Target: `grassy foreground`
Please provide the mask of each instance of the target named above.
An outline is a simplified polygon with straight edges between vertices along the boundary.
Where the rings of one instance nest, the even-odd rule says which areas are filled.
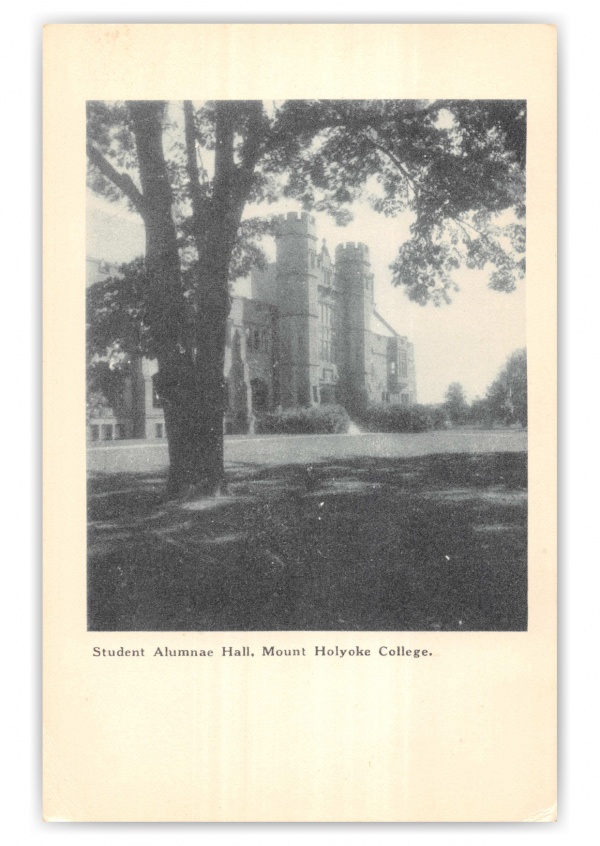
[[[434,454],[409,457],[342,456],[305,464],[254,464],[238,462],[229,467],[229,493],[223,498],[184,504],[163,501],[164,473],[92,473],[89,483],[88,590],[88,627],[98,631],[371,630],[523,630],[527,628],[527,453],[507,452]]]

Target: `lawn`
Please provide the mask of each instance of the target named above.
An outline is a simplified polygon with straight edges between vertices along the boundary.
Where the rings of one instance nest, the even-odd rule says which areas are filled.
[[[164,499],[165,467],[144,472],[144,463],[121,462],[128,472],[103,472],[90,467],[88,517],[88,625],[91,630],[133,631],[334,630],[361,631],[452,630],[524,630],[527,626],[527,462],[525,434],[474,441],[440,432],[440,439],[411,436],[382,436],[375,447],[371,438],[279,438],[239,441],[228,446],[228,494],[218,499],[171,504]]]

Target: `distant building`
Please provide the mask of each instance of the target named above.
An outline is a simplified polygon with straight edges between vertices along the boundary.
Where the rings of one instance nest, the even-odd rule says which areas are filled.
[[[234,297],[228,322],[224,376],[227,382],[229,406],[225,416],[227,432],[251,431],[257,417],[279,407],[310,406],[339,403],[351,411],[369,402],[411,405],[417,401],[414,348],[407,338],[399,335],[376,311],[368,247],[361,243],[340,244],[335,250],[335,264],[324,242],[319,246],[313,216],[292,213],[279,217],[276,239],[276,261],[264,270],[254,269],[251,275],[251,298]],[[120,400],[113,408],[103,407],[89,420],[88,432],[91,440],[126,438],[161,438],[165,436],[164,416],[152,381],[158,369],[155,361],[141,359],[133,363]],[[95,281],[115,269],[89,259],[88,276]]]

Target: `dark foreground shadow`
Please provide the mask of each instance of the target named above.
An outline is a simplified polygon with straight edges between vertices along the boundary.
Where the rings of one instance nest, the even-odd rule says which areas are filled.
[[[395,460],[366,457],[305,466],[293,465],[264,468],[250,463],[230,466],[228,496],[191,503],[166,503],[163,475],[120,474],[91,477],[88,494],[88,628],[97,631],[163,631],[306,630],[387,631],[425,630],[506,631],[527,629],[527,457],[525,453],[447,454]]]

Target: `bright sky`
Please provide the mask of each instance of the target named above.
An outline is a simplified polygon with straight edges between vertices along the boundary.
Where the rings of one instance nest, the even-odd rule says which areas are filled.
[[[520,283],[516,292],[507,295],[487,289],[485,272],[464,270],[457,273],[456,280],[461,289],[455,296],[451,305],[437,308],[430,305],[423,307],[409,301],[402,289],[392,287],[389,266],[395,257],[399,246],[408,237],[409,215],[390,219],[377,214],[364,205],[355,209],[355,220],[343,229],[326,216],[317,216],[317,236],[326,238],[331,253],[339,242],[361,241],[369,245],[372,267],[375,277],[375,298],[379,312],[400,333],[407,336],[415,345],[418,401],[425,403],[441,402],[449,383],[459,381],[470,399],[483,395],[511,352],[525,345],[525,282]],[[110,262],[126,262],[144,253],[144,231],[141,217],[129,212],[125,204],[111,203],[88,192],[87,256]],[[282,213],[299,210],[295,203],[248,208],[247,216]],[[262,244],[271,261],[274,257],[274,243],[269,239]],[[243,280],[237,284],[237,294],[248,295],[248,289]]]

